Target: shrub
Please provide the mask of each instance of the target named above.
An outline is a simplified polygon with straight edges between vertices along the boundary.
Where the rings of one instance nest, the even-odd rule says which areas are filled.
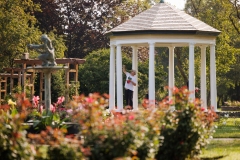
[[[62,128],[66,128],[66,126],[64,124],[64,119],[61,119],[59,114],[57,113],[52,113],[54,112],[44,110],[42,113],[35,111],[31,114],[33,123],[33,128],[34,126],[35,133],[38,133],[43,130],[47,130],[46,129],[47,126],[51,126],[53,128],[58,128],[56,129]]]
[[[41,133],[39,134],[29,134],[28,136],[32,143],[36,145],[37,145],[36,150],[36,154],[35,158],[41,160],[39,159],[50,160],[77,160],[82,159],[82,155],[80,150],[81,146],[81,145],[80,141],[73,137],[65,137],[64,133],[67,131],[63,130],[53,129],[51,127],[47,127],[45,131],[41,131]],[[43,151],[45,147],[45,153],[43,153]]]
[[[108,111],[108,95],[91,94],[87,97],[83,95],[73,97],[74,100],[69,103],[66,107],[67,114],[73,123],[78,123],[80,127],[80,133],[76,135],[66,137],[65,131],[59,129],[58,124],[56,127],[51,123],[56,121],[60,123],[60,116],[54,118],[53,113],[51,116],[47,115],[42,117],[43,127],[39,134],[28,134],[32,144],[36,145],[36,154],[35,159],[44,159],[48,160],[57,157],[64,159],[77,159],[86,158],[90,160],[101,160],[121,158],[128,158],[144,160],[147,159],[160,159],[183,160],[187,158],[191,159],[196,158],[200,153],[202,148],[207,144],[209,139],[213,132],[213,122],[216,116],[214,112],[210,110],[206,112],[201,107],[200,101],[196,99],[195,101],[189,100],[189,94],[192,94],[184,87],[179,89],[174,87],[173,91],[173,95],[172,99],[166,99],[162,101],[154,108],[148,106],[146,110],[135,112],[127,112],[117,113]],[[29,101],[25,100],[19,96],[17,102],[9,101],[9,105],[15,105],[19,107],[20,115],[16,112],[12,110],[13,106],[1,106],[0,108],[7,111],[2,111],[3,116],[0,119],[0,130],[0,147],[0,154],[14,159],[21,157],[22,155],[30,157],[32,156],[29,144],[25,138],[18,133],[24,130],[21,124],[26,117],[24,113],[27,113]],[[60,97],[55,109],[60,112],[64,98]],[[38,105],[38,97],[35,98],[34,105]],[[176,107],[175,111],[170,110],[171,105]],[[16,140],[18,143],[14,147],[10,147]],[[26,150],[20,150],[21,147],[26,147]],[[56,128],[48,127],[52,126]]]
[[[140,159],[153,158],[157,150],[159,143],[158,137],[160,132],[161,120],[164,114],[161,110],[146,110],[142,112],[138,112],[134,113],[133,112],[125,113],[112,113],[106,114],[107,100],[97,94],[90,94],[89,97],[80,96],[76,98],[77,100],[77,106],[82,108],[80,112],[73,113],[73,119],[77,120],[80,124],[81,129],[80,136],[84,136],[84,141],[83,146],[87,149],[89,149],[89,154],[85,155],[91,160],[102,160],[118,158],[131,157],[136,157]]]
[[[67,145],[59,145],[61,146],[50,147],[48,148],[48,152],[47,152],[49,159],[50,160],[77,160],[80,158],[77,155],[78,152],[74,151],[72,148]]]
[[[39,108],[39,96],[33,96],[32,100],[34,109],[31,112],[28,116],[29,121],[32,121],[33,123],[33,127],[35,131],[33,132],[38,133],[43,130],[46,130],[47,125],[48,126],[50,126],[55,129],[55,128],[59,129],[60,128],[65,128],[64,122],[67,120],[66,115],[66,109],[63,105],[64,100],[65,102],[65,97],[61,96],[62,97],[58,97],[58,101],[53,105],[52,104],[47,112],[46,108],[45,110],[42,104]]]
[[[0,155],[1,159],[6,160],[25,160],[33,158],[34,154],[32,153],[34,153],[31,146],[28,142],[27,138],[26,137],[26,131],[23,125],[22,124],[24,119],[26,115],[24,113],[18,114],[14,114],[10,115],[8,111],[6,112],[0,111]]]
[[[163,105],[175,106],[176,110],[174,112],[170,111],[166,113],[165,119],[165,123],[163,126],[161,134],[164,138],[163,144],[159,147],[159,151],[156,155],[156,159],[183,160],[187,158],[193,158],[199,155],[202,148],[207,144],[209,139],[213,133],[213,122],[216,116],[216,115],[213,111],[209,110],[206,112],[201,108],[201,104],[199,100],[193,101],[189,100],[189,96],[190,92],[184,87],[179,89],[175,88],[173,89],[174,97],[174,103],[170,103],[165,101],[160,104],[160,106]]]

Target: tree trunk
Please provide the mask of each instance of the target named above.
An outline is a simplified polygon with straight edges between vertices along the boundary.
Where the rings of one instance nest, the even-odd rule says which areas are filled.
[[[176,64],[183,78],[186,85],[188,86],[188,78],[186,74],[183,69],[182,65],[181,56],[181,48],[176,48],[175,53],[177,59],[177,63]]]

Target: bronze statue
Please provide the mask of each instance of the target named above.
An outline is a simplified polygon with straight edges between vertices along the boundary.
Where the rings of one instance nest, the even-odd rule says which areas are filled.
[[[41,37],[41,39],[43,42],[43,44],[38,45],[34,44],[30,44],[29,43],[28,48],[32,49],[36,49],[36,51],[40,53],[39,57],[38,58],[43,61],[42,66],[56,66],[57,64],[55,60],[55,56],[54,49],[52,45],[52,43],[48,36],[45,34],[44,33]]]

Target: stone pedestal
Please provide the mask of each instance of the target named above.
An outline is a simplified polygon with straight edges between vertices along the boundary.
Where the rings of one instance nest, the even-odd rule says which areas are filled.
[[[36,66],[32,67],[27,67],[26,70],[30,70],[31,69],[39,72],[43,72],[44,74],[44,95],[45,107],[47,111],[48,112],[50,108],[51,102],[51,74],[59,70],[64,69],[68,69],[68,67],[64,66]]]

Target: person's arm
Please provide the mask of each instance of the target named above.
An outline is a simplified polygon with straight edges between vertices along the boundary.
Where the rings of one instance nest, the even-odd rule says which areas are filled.
[[[132,86],[136,86],[136,83],[132,81],[130,82],[134,85]]]
[[[126,75],[127,72],[126,71],[125,65],[123,65],[123,71]]]
[[[134,79],[131,80],[131,83],[134,85],[132,86],[136,86],[136,80],[134,76]]]

